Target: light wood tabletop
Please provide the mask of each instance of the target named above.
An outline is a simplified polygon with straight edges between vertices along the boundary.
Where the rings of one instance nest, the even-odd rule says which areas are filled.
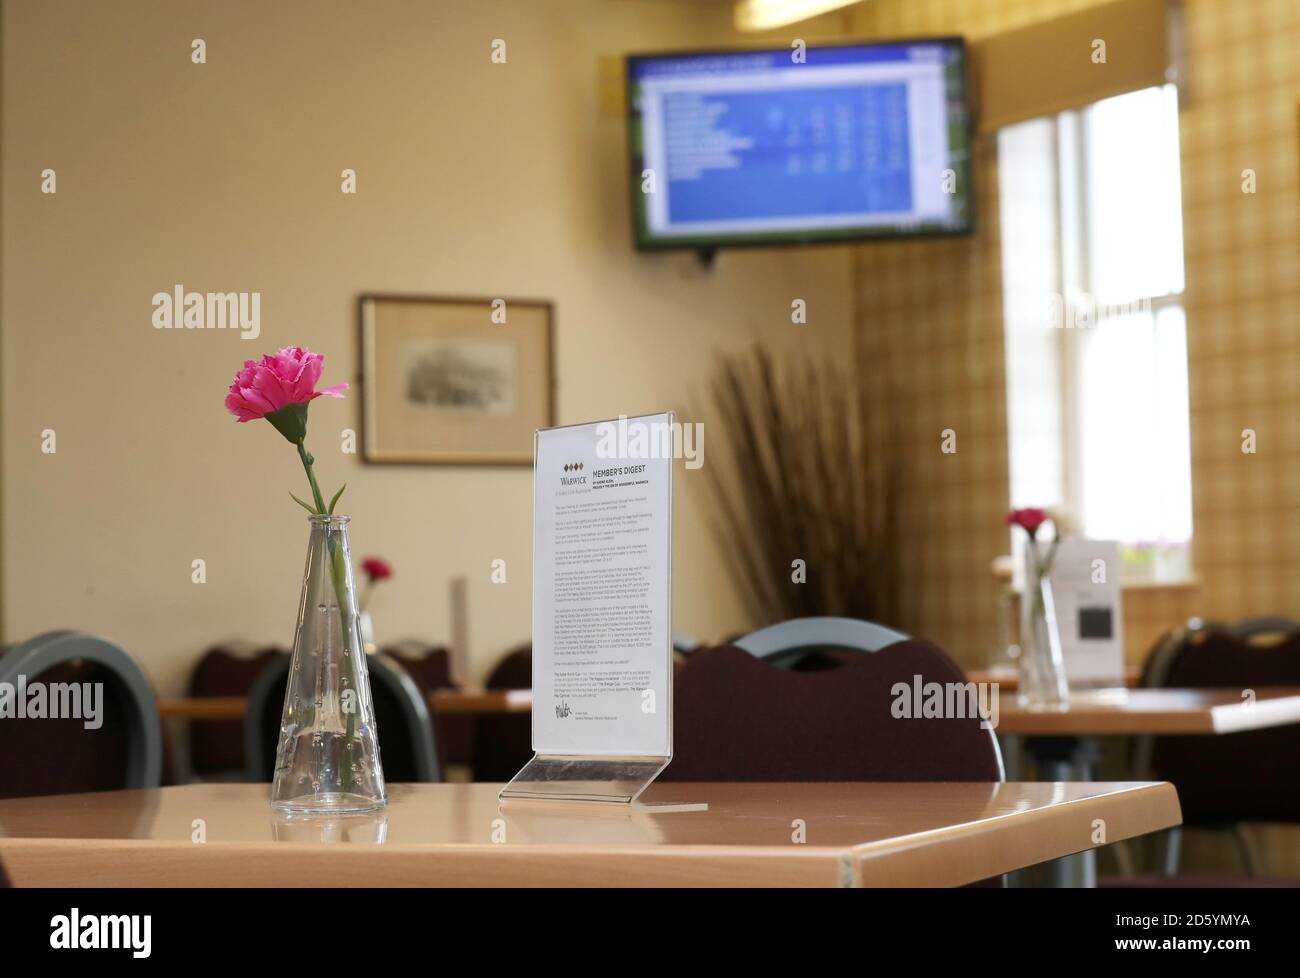
[[[1249,691],[1240,688],[1218,689],[1159,689],[1103,690],[1072,695],[1065,710],[1028,709],[1019,705],[1012,694],[1001,698],[998,734],[1059,736],[1141,735],[1146,734],[1223,734],[1300,723],[1300,688],[1264,687]]]
[[[493,784],[391,785],[389,807],[378,816],[291,818],[272,814],[266,784],[215,784],[0,801],[0,857],[16,886],[54,886],[679,885],[948,886],[968,883],[1093,847],[1101,825],[1108,843],[1178,825],[1181,818],[1176,792],[1169,783],[945,783],[657,784],[645,796],[653,802],[707,803],[709,810],[657,813],[640,807],[621,811],[530,802],[500,804]]]
[[[1001,666],[994,668],[977,668],[964,670],[967,680],[978,683],[997,683],[1004,694],[1008,691],[1018,689],[1019,674],[1015,666]],[[1124,686],[1131,688],[1137,686],[1141,679],[1141,667],[1136,665],[1125,665],[1123,676]]]
[[[219,720],[243,720],[247,707],[247,697],[239,696],[204,696],[161,699],[157,701],[159,716],[163,719],[180,719],[204,721]]]
[[[428,700],[432,712],[447,715],[493,715],[531,712],[532,690],[504,690],[468,691],[441,689],[429,695]],[[160,699],[158,703],[159,715],[164,719],[209,720],[243,720],[247,707],[247,698],[240,696],[222,697],[191,697]]]

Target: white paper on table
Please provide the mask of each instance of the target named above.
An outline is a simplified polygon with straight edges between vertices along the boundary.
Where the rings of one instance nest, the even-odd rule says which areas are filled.
[[[667,756],[671,754],[671,563],[672,457],[634,457],[638,446],[628,438],[610,458],[611,421],[538,431],[535,442],[533,612],[533,682],[532,747],[539,754],[627,756]],[[624,419],[626,427],[637,425],[673,425],[672,413]]]
[[[1071,685],[1124,685],[1124,638],[1122,596],[1119,579],[1120,563],[1117,542],[1067,538],[1059,543],[1049,576],[1051,583],[1065,669]]]

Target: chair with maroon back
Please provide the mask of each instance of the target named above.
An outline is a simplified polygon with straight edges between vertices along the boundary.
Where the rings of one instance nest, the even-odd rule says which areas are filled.
[[[35,705],[35,690],[43,691],[41,717],[5,718],[0,736],[0,797],[11,797],[158,787],[163,765],[163,745],[155,695],[142,671],[123,650],[104,639],[68,631],[49,632],[6,650],[0,657],[0,682],[17,692],[22,684],[32,693],[25,705],[29,710]]]
[[[506,782],[513,778],[532,757],[530,715],[485,715],[478,717],[474,749],[474,780],[478,782]],[[502,690],[532,688],[532,652],[530,644],[518,647],[503,657],[489,675],[485,685],[487,689]]]
[[[661,779],[673,781],[1002,781],[1004,776],[997,741],[966,700],[965,716],[945,719],[901,718],[895,708],[902,683],[909,699],[916,683],[966,684],[964,674],[942,651],[923,641],[905,640],[886,645],[871,654],[848,656],[836,667],[807,671],[784,669],[753,655],[748,647],[764,648],[746,637],[735,644],[697,652],[676,675],[674,695],[674,757]],[[827,643],[824,630],[814,625],[785,630],[784,635],[803,646],[843,647],[849,632]],[[849,651],[865,651],[855,643]]]
[[[1240,824],[1247,822],[1300,822],[1300,723],[1273,728],[1220,735],[1155,737],[1139,748],[1141,762],[1149,756],[1149,770],[1155,777],[1172,782],[1178,790],[1185,828],[1233,829],[1247,876],[1255,875],[1254,857]],[[1273,686],[1300,687],[1300,627],[1286,619],[1269,618],[1245,621],[1231,626],[1206,626],[1196,622],[1175,636],[1151,658],[1156,665],[1144,670],[1144,684],[1169,688],[1231,688],[1248,697],[1248,691]],[[1176,836],[1166,855],[1166,873],[1173,874],[1178,866]],[[1277,640],[1261,645],[1266,634]]]
[[[258,676],[270,661],[285,652],[275,647],[242,646],[232,643],[211,647],[201,656],[190,677],[189,692],[190,697],[247,697]],[[190,725],[191,772],[208,778],[242,775],[246,767],[242,723],[236,720],[194,720]]]
[[[898,716],[918,710],[894,710],[900,696],[928,683],[968,685],[962,671],[938,648],[869,623],[845,619],[797,619],[738,639],[735,644],[697,651],[675,675],[673,760],[659,778],[665,781],[943,781],[1000,782],[1006,779],[994,731],[983,728],[974,703],[962,696],[964,716],[944,719]],[[1006,883],[1002,876],[971,885],[999,887]],[[811,654],[820,660],[815,668],[799,668]]]

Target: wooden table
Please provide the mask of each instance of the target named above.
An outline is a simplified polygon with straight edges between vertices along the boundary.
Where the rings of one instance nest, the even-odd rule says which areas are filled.
[[[989,669],[969,669],[963,670],[968,680],[979,683],[998,683],[1003,694],[1018,688],[1019,674],[1013,665]],[[1127,664],[1124,668],[1123,681],[1125,686],[1131,688],[1139,684],[1141,677],[1141,666]]]
[[[445,689],[432,693],[428,699],[431,710],[436,713],[451,715],[493,715],[531,712],[532,690],[502,690],[468,691]],[[225,697],[195,697],[160,699],[158,703],[159,715],[164,719],[209,720],[243,720],[247,707],[247,698],[238,696]]]
[[[1097,775],[1101,757],[1100,736],[1169,735],[1218,735],[1300,723],[1300,688],[1260,687],[1247,697],[1240,687],[1224,689],[1116,689],[1074,694],[1063,710],[1030,709],[1018,705],[1014,694],[1001,697],[997,733],[1002,740],[1009,776],[1020,776],[1015,759],[1021,747],[1033,758],[1042,776],[1049,781],[1091,782]],[[1061,886],[1092,886],[1096,879],[1095,855],[1090,850],[1054,866],[1054,881]]]
[[[646,801],[708,802],[709,811],[656,814],[640,809],[613,811],[580,806],[497,802],[498,784],[391,785],[389,806],[382,815],[327,819],[274,817],[265,784],[215,784],[0,801],[0,857],[16,885],[78,886],[611,885],[951,886],[965,884],[1092,847],[1097,818],[1105,820],[1108,843],[1175,826],[1182,820],[1176,795],[1170,783],[1015,783],[661,784],[650,787]],[[193,841],[200,825],[206,841]]]
[[[1300,723],[1300,688],[1261,687],[1253,691],[1253,697],[1244,697],[1242,688],[1216,689],[1156,689],[1112,690],[1075,694],[1063,710],[1030,709],[1020,706],[1012,695],[1000,698],[999,734],[1042,736],[1082,736],[1168,734],[1223,734]]]

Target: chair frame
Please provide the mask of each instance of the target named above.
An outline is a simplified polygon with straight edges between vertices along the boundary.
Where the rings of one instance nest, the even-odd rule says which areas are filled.
[[[432,716],[427,702],[414,680],[398,662],[383,654],[366,655],[367,671],[372,681],[382,684],[395,695],[412,740],[412,752],[418,781],[422,783],[442,782],[442,773],[435,742]],[[261,721],[265,711],[267,697],[287,676],[291,663],[291,656],[283,655],[270,662],[260,674],[250,690],[244,722],[244,733],[246,768],[249,780],[257,782],[272,780],[273,771],[269,771],[263,753]]]
[[[781,666],[805,651],[817,647],[827,646],[867,653],[875,652],[889,645],[908,640],[909,636],[889,628],[862,620],[840,617],[820,616],[793,619],[763,628],[732,642],[737,647],[775,665]]]
[[[125,651],[103,638],[67,630],[57,630],[42,634],[10,648],[0,656],[0,682],[14,683],[20,675],[35,679],[50,668],[77,660],[95,663],[110,670],[122,694],[126,711],[128,739],[126,785],[128,789],[157,789],[161,780],[162,756],[162,734],[155,693],[144,673]]]

